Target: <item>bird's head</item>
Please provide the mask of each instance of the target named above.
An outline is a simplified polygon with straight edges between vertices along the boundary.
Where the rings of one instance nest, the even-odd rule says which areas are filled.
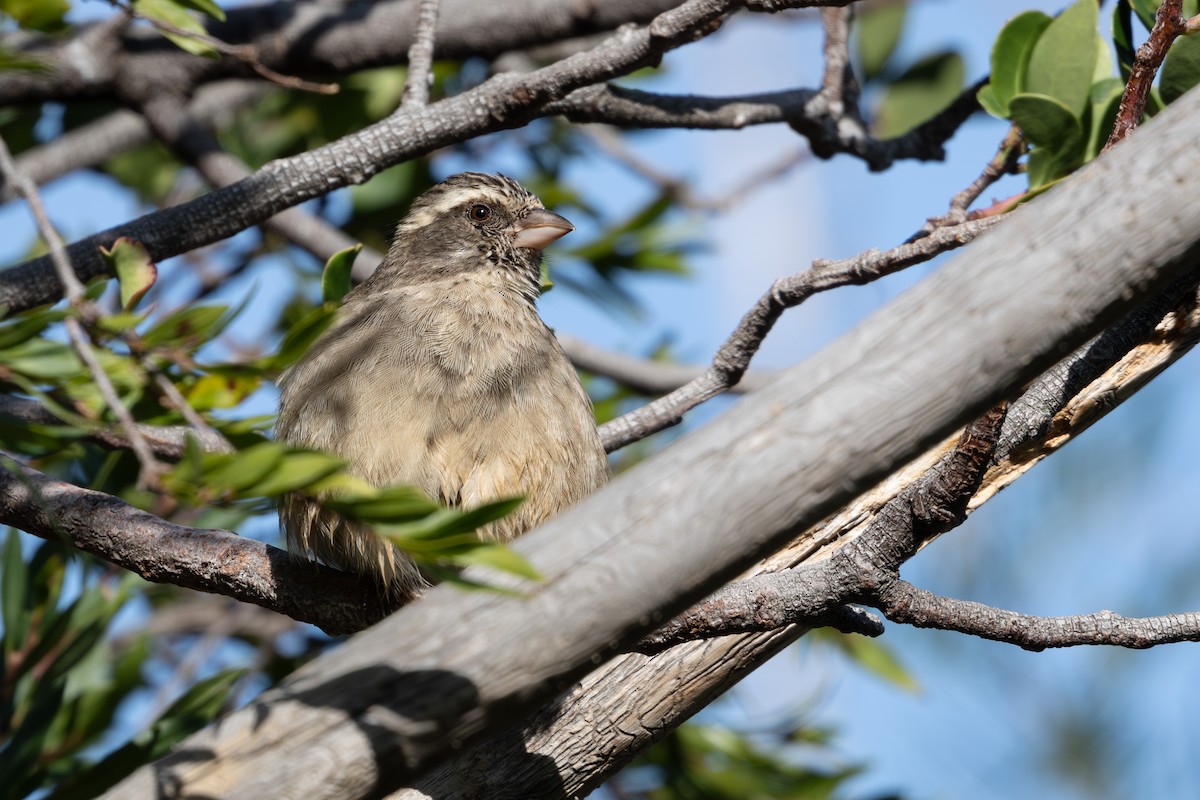
[[[408,213],[398,225],[388,256],[381,270],[388,273],[387,278],[412,283],[449,277],[458,274],[483,270],[510,273],[524,293],[536,295],[540,281],[540,258],[542,249],[575,228],[563,217],[545,209],[539,198],[506,176],[477,173],[459,173],[432,187],[413,202]]]

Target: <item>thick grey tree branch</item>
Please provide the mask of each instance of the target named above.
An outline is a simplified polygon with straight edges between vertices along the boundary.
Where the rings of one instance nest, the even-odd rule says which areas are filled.
[[[985,237],[971,250],[820,354],[741,402],[738,409],[619,477],[609,486],[516,544],[547,579],[520,598],[468,595],[441,588],[304,668],[255,703],[187,742],[175,756],[137,773],[108,796],[141,796],[164,787],[195,795],[220,790],[224,797],[375,795],[416,778],[464,744],[528,711],[669,616],[696,601],[795,533],[815,523],[992,403],[1010,394],[1142,300],[1167,286],[1200,256],[1200,208],[1186,201],[1194,190],[1189,157],[1200,109],[1194,98],[1179,101],[1156,118],[1155,125],[1012,217],[1006,237]]]

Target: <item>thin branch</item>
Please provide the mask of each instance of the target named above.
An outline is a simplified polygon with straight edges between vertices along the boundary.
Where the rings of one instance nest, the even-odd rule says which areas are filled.
[[[188,436],[195,437],[203,450],[211,452],[233,452],[233,448],[224,437],[215,431],[199,431],[187,426],[157,426],[138,423],[138,429],[156,456],[170,460],[177,460],[183,457]],[[61,426],[69,424],[55,415],[53,411],[35,400],[0,394],[0,415],[28,424],[51,426]],[[120,428],[98,427],[85,432],[84,438],[110,449],[131,449],[131,444]]]
[[[25,199],[34,218],[40,234],[50,250],[50,257],[57,277],[75,314],[65,319],[65,326],[74,350],[87,368],[106,403],[116,417],[140,464],[138,484],[141,489],[156,485],[161,467],[148,443],[139,430],[136,421],[120,399],[109,377],[100,364],[87,334],[80,321],[80,317],[92,320],[97,312],[84,296],[84,287],[75,274],[61,239],[48,218],[36,186],[16,168],[6,143],[0,136],[0,170],[7,184],[14,187]]]
[[[598,346],[557,330],[556,336],[568,357],[577,368],[612,380],[640,394],[657,395],[675,390],[702,375],[706,368],[698,365],[688,365],[635,357]],[[746,372],[738,383],[727,390],[733,393],[753,392],[771,381],[776,373],[764,370]]]
[[[807,270],[791,277],[777,280],[745,316],[714,357],[712,365],[699,377],[671,393],[602,426],[601,437],[609,453],[680,422],[685,412],[738,383],[764,339],[784,311],[803,302],[815,293],[850,284],[861,285],[967,244],[998,222],[1000,218],[992,217],[943,228],[924,238],[886,251],[871,250],[852,258],[838,261],[818,260]]]
[[[258,47],[253,44],[233,45],[207,33],[201,33],[181,28],[167,21],[142,14],[123,0],[108,0],[115,6],[121,9],[128,15],[145,20],[161,32],[188,39],[206,45],[218,53],[235,59],[251,69],[266,80],[277,85],[285,88],[322,94],[336,94],[341,88],[336,84],[318,83],[279,73],[261,61]]]
[[[826,159],[841,152],[864,160],[873,171],[885,170],[898,160],[910,159],[928,161],[945,159],[944,144],[979,107],[976,93],[985,80],[969,87],[942,112],[900,137],[883,140],[872,137],[861,122],[835,112],[819,90],[803,89],[725,97],[658,94],[607,84],[584,87],[545,107],[545,113],[561,115],[576,123],[601,123],[626,128],[690,128],[716,130],[738,130],[751,125],[786,123],[807,139],[814,155]]]
[[[1182,15],[1182,0],[1163,0],[1157,11],[1154,25],[1147,40],[1137,49],[1134,63],[1121,100],[1113,129],[1102,151],[1106,152],[1127,136],[1139,124],[1144,112],[1153,81],[1172,43],[1187,31],[1187,22]]]
[[[951,198],[947,214],[930,218],[922,228],[908,240],[914,241],[930,234],[936,228],[959,224],[968,220],[992,216],[1010,210],[1016,205],[1015,198],[974,214],[967,213],[969,208],[987,188],[1004,176],[1015,171],[1019,157],[1024,153],[1024,143],[1018,127],[1010,126],[993,157],[974,181]]]
[[[414,41],[408,52],[408,71],[401,104],[417,107],[424,107],[428,102],[430,89],[433,79],[432,71],[434,50],[434,43],[439,11],[439,0],[420,0],[417,23],[415,27]]]
[[[97,166],[118,155],[150,142],[154,138],[142,115],[127,109],[121,109],[74,129],[65,132],[51,140],[24,151],[15,158],[16,168],[38,185],[43,185],[74,170]],[[215,126],[223,125],[244,106],[262,97],[269,89],[259,81],[233,80],[203,86],[189,106],[189,112]],[[16,191],[3,182],[0,186],[0,202],[17,198]]]
[[[876,605],[890,620],[916,627],[955,631],[990,640],[1013,644],[1030,651],[1085,645],[1103,645],[1142,649],[1170,643],[1200,641],[1200,612],[1186,612],[1146,618],[1127,618],[1110,611],[1059,617],[1039,617],[1000,609],[973,602],[945,597],[900,580],[891,585]]]

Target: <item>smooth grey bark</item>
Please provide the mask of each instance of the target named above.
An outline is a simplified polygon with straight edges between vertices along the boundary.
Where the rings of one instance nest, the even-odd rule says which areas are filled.
[[[134,774],[107,795],[111,798],[218,794],[223,797],[365,797],[403,786],[481,734],[507,726],[615,652],[853,497],[990,404],[1007,396],[1155,291],[1161,291],[1200,255],[1200,205],[1193,202],[1197,182],[1194,132],[1200,124],[1200,95],[1193,93],[1157,116],[1153,125],[1026,208],[1018,210],[1000,235],[984,236],[961,256],[810,360],[790,370],[713,423],[618,478],[612,485],[521,540],[516,546],[546,578],[520,598],[464,593],[444,586],[302,669],[250,706],[186,741],[175,754]]]

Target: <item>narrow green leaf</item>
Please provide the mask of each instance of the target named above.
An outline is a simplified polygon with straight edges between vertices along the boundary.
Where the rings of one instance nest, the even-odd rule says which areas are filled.
[[[181,3],[174,0],[132,0],[131,5],[134,11],[149,20],[165,23],[189,34],[206,35],[206,30],[203,24],[193,17]],[[219,59],[220,55],[212,46],[196,38],[162,30],[161,34],[187,52],[208,58]]]
[[[223,9],[212,0],[177,0],[182,5],[210,16],[221,22],[226,21],[226,15]]]
[[[1024,90],[1026,70],[1036,42],[1051,23],[1052,18],[1039,11],[1028,11],[1011,18],[1000,31],[991,51],[991,73],[989,85],[997,108],[1002,109],[1002,113],[996,114],[985,106],[986,110],[1001,118],[1006,118],[1008,105],[1012,97]]]
[[[492,542],[481,542],[479,545],[454,556],[452,560],[456,563],[464,565],[473,565],[487,567],[539,582],[544,578],[526,559],[504,545]]]
[[[0,589],[3,615],[5,648],[8,653],[15,653],[22,649],[28,630],[30,612],[27,601],[29,591],[27,566],[23,558],[20,539],[16,530],[10,528],[4,545],[3,585]]]
[[[333,254],[328,260],[324,268],[322,279],[322,296],[325,303],[340,303],[342,299],[350,290],[352,283],[352,267],[357,255],[364,247],[360,243]]]
[[[1092,80],[1097,54],[1096,40],[1098,25],[1098,13],[1096,0],[1077,0],[1050,23],[1038,39],[1030,56],[1026,74],[1024,92],[1045,95],[1057,99],[1078,118],[1083,114]]]
[[[440,507],[418,490],[412,487],[392,487],[381,492],[378,496],[369,498],[332,498],[323,502],[327,507],[334,511],[363,521],[385,523],[402,523],[424,518],[437,511]]]
[[[324,305],[309,312],[291,327],[285,335],[276,354],[258,362],[261,368],[271,370],[282,370],[300,358],[317,338],[335,321],[336,308],[331,305]]]
[[[244,496],[274,497],[287,492],[304,488],[341,469],[346,464],[342,459],[324,453],[312,451],[288,452],[273,471],[260,481],[239,491]]]
[[[206,456],[205,482],[211,487],[219,489],[232,489],[239,492],[258,483],[275,470],[282,461],[287,448],[281,442],[267,441],[240,451],[234,455],[212,454]]]
[[[149,329],[142,337],[144,343],[149,347],[168,345],[186,346],[190,348],[210,340],[227,309],[225,306],[204,305],[181,308],[172,313]]]
[[[158,274],[157,268],[145,247],[139,242],[128,237],[120,237],[114,243],[111,249],[99,248],[102,255],[118,278],[122,307],[127,311],[132,310],[137,303],[154,284]]]
[[[20,315],[0,325],[0,351],[15,346],[31,339],[39,334],[51,324],[61,321],[67,317],[69,312],[63,309],[55,310],[47,309],[40,311]],[[4,354],[0,353],[1,360]]]

